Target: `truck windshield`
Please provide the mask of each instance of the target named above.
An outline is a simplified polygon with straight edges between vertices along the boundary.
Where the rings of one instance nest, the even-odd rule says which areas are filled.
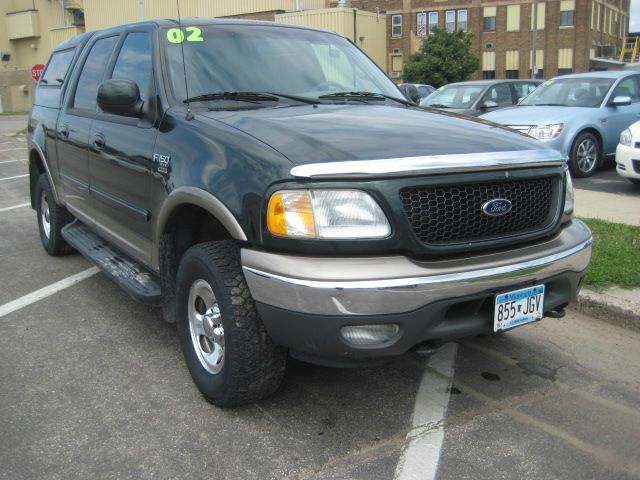
[[[315,99],[324,95],[342,92],[370,92],[404,100],[403,96],[394,83],[359,50],[343,37],[333,34],[297,28],[256,25],[224,25],[216,24],[167,29],[160,33],[164,40],[170,84],[175,98],[183,102],[187,97],[185,85],[185,69],[187,80],[189,98],[224,92],[273,92]],[[184,49],[184,69],[181,49]]]
[[[552,79],[547,81],[522,100],[518,105],[521,106],[561,106],[584,107],[599,107],[613,83],[615,79],[603,78],[580,77],[578,78]]]

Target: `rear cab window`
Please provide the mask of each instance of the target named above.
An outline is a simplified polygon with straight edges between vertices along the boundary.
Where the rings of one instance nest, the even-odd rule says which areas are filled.
[[[37,85],[34,101],[35,105],[43,106],[53,108],[60,108],[62,89],[66,79],[70,72],[70,68],[76,52],[76,47],[67,49],[55,52],[52,54],[40,80]]]

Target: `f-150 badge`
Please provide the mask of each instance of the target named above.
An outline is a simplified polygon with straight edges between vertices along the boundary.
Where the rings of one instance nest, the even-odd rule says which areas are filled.
[[[154,154],[153,159],[157,166],[157,172],[164,174],[168,173],[168,171],[170,164],[170,155]]]

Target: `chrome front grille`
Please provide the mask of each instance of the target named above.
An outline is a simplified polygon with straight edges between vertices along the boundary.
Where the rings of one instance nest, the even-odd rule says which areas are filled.
[[[417,238],[425,244],[435,246],[487,241],[500,238],[521,236],[544,230],[552,226],[558,218],[560,197],[560,177],[556,176],[549,177],[465,184],[459,184],[402,188],[400,194],[404,210],[413,231]],[[483,212],[483,204],[494,199],[508,199],[513,207],[510,212],[501,216],[490,216]]]

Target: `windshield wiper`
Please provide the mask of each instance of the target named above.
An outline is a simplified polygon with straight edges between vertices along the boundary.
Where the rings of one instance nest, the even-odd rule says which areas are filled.
[[[441,108],[452,108],[446,105],[437,103],[432,103],[434,104],[429,104],[428,107]]]
[[[219,100],[234,100],[253,103],[257,103],[261,101],[279,101],[278,96],[266,93],[259,92],[239,91],[233,92],[220,92],[208,93],[187,98],[182,102],[187,103],[196,101]]]
[[[188,98],[183,102],[214,100],[235,100],[256,103],[260,101],[278,101],[280,97],[309,104],[317,104],[322,103],[317,100],[305,97],[294,95],[272,92],[260,92],[239,91],[235,92],[222,92],[210,93]]]
[[[388,99],[408,106],[416,106],[414,103],[391,96],[385,94],[363,91],[346,91],[344,92],[339,92],[328,94],[321,95],[317,98],[321,99],[325,99],[336,98],[376,100],[383,101]]]

